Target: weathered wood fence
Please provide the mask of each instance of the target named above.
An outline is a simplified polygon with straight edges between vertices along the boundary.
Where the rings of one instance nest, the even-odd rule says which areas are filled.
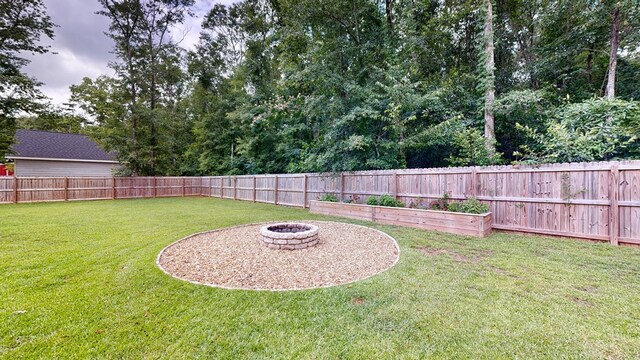
[[[368,171],[333,174],[302,174],[195,177],[132,177],[98,178],[24,178],[0,177],[0,203],[162,197],[171,196],[207,196],[302,207],[326,193],[333,193],[341,199],[351,198],[357,202],[365,202],[368,196],[389,194],[402,200],[408,205],[425,205],[447,193],[453,200],[462,200],[468,197],[475,197],[490,204],[494,229],[575,237],[619,243],[640,244],[640,161],[543,165],[538,167],[510,166],[393,170],[385,171]]]

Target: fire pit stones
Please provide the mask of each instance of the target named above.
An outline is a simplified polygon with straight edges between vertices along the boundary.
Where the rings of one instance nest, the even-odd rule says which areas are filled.
[[[318,244],[318,236],[319,230],[317,226],[309,224],[295,223],[281,223],[277,224],[272,224],[264,226],[260,229],[260,243],[272,249],[285,250],[295,250],[304,249]]]

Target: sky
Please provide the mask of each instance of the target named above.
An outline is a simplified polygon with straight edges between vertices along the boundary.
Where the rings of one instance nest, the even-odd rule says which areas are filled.
[[[26,73],[44,83],[41,89],[44,94],[52,99],[53,104],[61,104],[67,101],[70,95],[69,86],[80,83],[83,77],[94,78],[102,74],[111,75],[115,74],[108,66],[109,62],[115,60],[111,51],[113,47],[113,42],[104,32],[108,30],[109,20],[103,16],[94,13],[102,8],[97,0],[44,0],[47,11],[54,23],[59,26],[54,28],[55,36],[53,40],[47,38],[43,39],[43,43],[51,46],[49,53],[41,55],[27,56],[32,62],[25,68]],[[182,39],[180,46],[191,50],[198,40],[202,18],[215,3],[229,4],[233,0],[197,0],[194,9],[195,15],[186,19],[186,21],[173,31],[175,39]]]

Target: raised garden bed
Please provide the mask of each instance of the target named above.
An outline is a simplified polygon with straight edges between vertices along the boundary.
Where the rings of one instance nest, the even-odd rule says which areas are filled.
[[[433,230],[462,235],[467,235],[479,237],[484,237],[491,233],[491,213],[479,214],[472,214],[443,211],[365,205],[320,201],[310,201],[310,212],[316,214],[339,216],[354,219],[370,221],[382,224],[405,226],[429,230]]]

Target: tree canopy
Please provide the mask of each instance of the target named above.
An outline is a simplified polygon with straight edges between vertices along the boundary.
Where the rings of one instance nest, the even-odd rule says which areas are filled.
[[[494,164],[517,162],[556,162],[634,158],[638,156],[640,57],[640,4],[635,0],[604,1],[584,0],[449,0],[244,0],[228,6],[215,4],[203,18],[200,39],[194,49],[184,50],[172,36],[171,28],[182,21],[193,5],[193,0],[100,0],[104,10],[100,12],[111,20],[109,34],[114,42],[116,76],[87,79],[72,87],[71,104],[87,113],[93,122],[85,127],[110,150],[115,150],[130,174],[228,174],[358,170]]]

